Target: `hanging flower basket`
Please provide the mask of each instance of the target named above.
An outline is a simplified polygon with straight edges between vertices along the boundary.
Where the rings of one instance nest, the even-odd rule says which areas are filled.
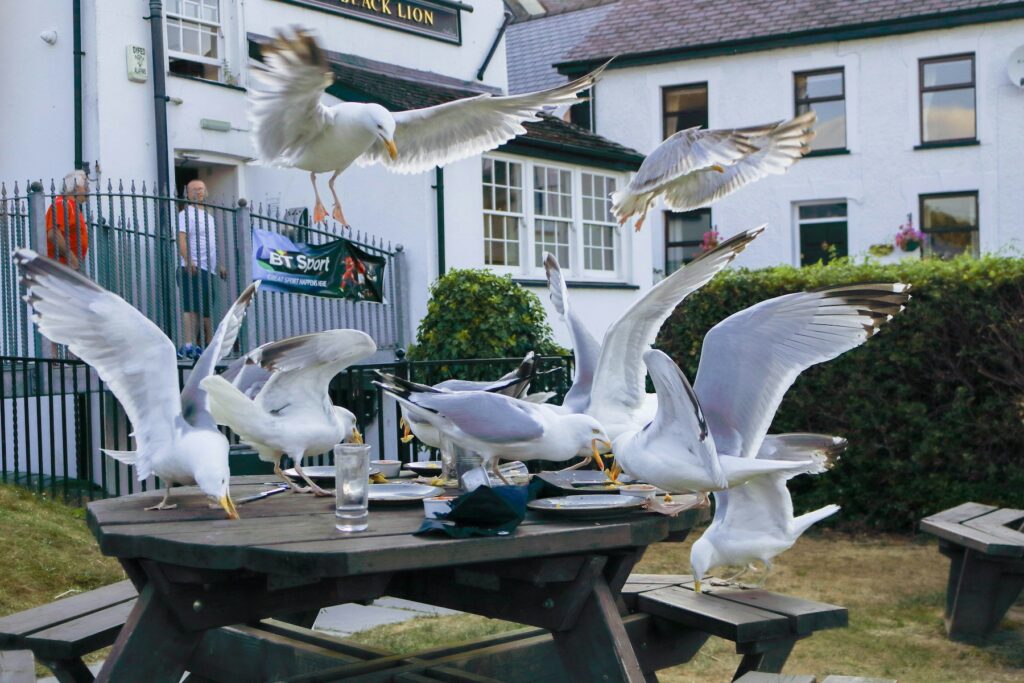
[[[924,237],[922,232],[913,228],[911,223],[909,222],[901,226],[895,237],[895,245],[905,252],[913,252],[920,248]]]

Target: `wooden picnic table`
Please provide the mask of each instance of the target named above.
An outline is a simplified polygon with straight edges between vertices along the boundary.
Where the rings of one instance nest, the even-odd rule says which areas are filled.
[[[308,623],[321,607],[390,595],[547,629],[552,635],[554,655],[572,681],[651,681],[652,663],[642,668],[630,638],[641,624],[625,625],[620,590],[647,545],[664,540],[681,540],[707,511],[693,508],[673,517],[640,512],[608,521],[574,521],[535,517],[533,513],[509,536],[462,539],[414,536],[423,519],[422,505],[371,508],[368,531],[344,535],[334,528],[333,499],[284,493],[241,506],[241,521],[229,521],[194,488],[175,489],[176,510],[145,512],[142,508],[159,500],[157,491],[90,503],[87,519],[103,553],[118,558],[140,595],[97,680],[178,683],[202,637],[213,629],[234,624],[253,624],[264,618],[303,615]],[[232,478],[232,495],[237,499],[267,489],[265,475]],[[647,658],[659,649],[652,640]]]

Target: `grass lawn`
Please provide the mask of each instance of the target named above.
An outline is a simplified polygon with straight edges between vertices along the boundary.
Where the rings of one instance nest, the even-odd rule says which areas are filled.
[[[952,643],[945,638],[942,616],[948,560],[940,556],[933,541],[896,536],[852,537],[834,532],[803,537],[794,548],[779,558],[766,586],[771,590],[846,606],[851,614],[849,628],[825,631],[797,643],[784,673],[837,674],[894,678],[903,683],[1006,683],[1024,681],[1024,606],[1012,610],[1002,629],[983,647]],[[357,634],[353,639],[404,653],[457,640],[466,640],[518,627],[509,623],[472,616],[427,617],[400,624],[383,626]],[[690,663],[658,674],[663,683],[706,683],[712,681],[728,682],[740,659],[730,643],[713,637]],[[661,544],[651,548],[636,571],[646,573],[688,573],[689,544]]]

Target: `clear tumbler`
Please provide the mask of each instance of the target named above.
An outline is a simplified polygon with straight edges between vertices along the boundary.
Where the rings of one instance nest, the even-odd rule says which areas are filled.
[[[336,528],[343,532],[358,532],[368,529],[368,505],[370,444],[350,444],[346,443],[334,446],[334,456],[336,472],[335,488],[336,492]]]

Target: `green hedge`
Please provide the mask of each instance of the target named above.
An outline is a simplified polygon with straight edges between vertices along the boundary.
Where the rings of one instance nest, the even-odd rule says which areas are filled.
[[[837,518],[840,525],[910,531],[923,516],[969,500],[1024,508],[1024,422],[1024,260],[999,257],[945,261],[908,260],[895,265],[851,264],[843,260],[824,266],[726,271],[684,302],[663,327],[657,343],[694,378],[705,331],[729,315],[768,297],[829,285],[871,281],[911,282],[913,297],[906,309],[863,346],[803,373],[786,396],[772,426],[773,432],[812,431],[836,434],[849,438],[850,446],[838,466],[821,477],[801,477],[791,483],[797,509],[806,510],[834,501],[844,508]]]
[[[456,269],[448,272],[431,285],[427,313],[418,327],[416,344],[407,351],[409,360],[425,360],[521,358],[531,351],[543,356],[566,355],[566,351],[556,344],[542,304],[537,296],[514,282],[509,275],[500,276],[486,269]],[[511,368],[482,365],[461,369],[459,376],[464,379],[492,379]],[[435,381],[447,377],[447,368],[440,368],[428,378]]]

